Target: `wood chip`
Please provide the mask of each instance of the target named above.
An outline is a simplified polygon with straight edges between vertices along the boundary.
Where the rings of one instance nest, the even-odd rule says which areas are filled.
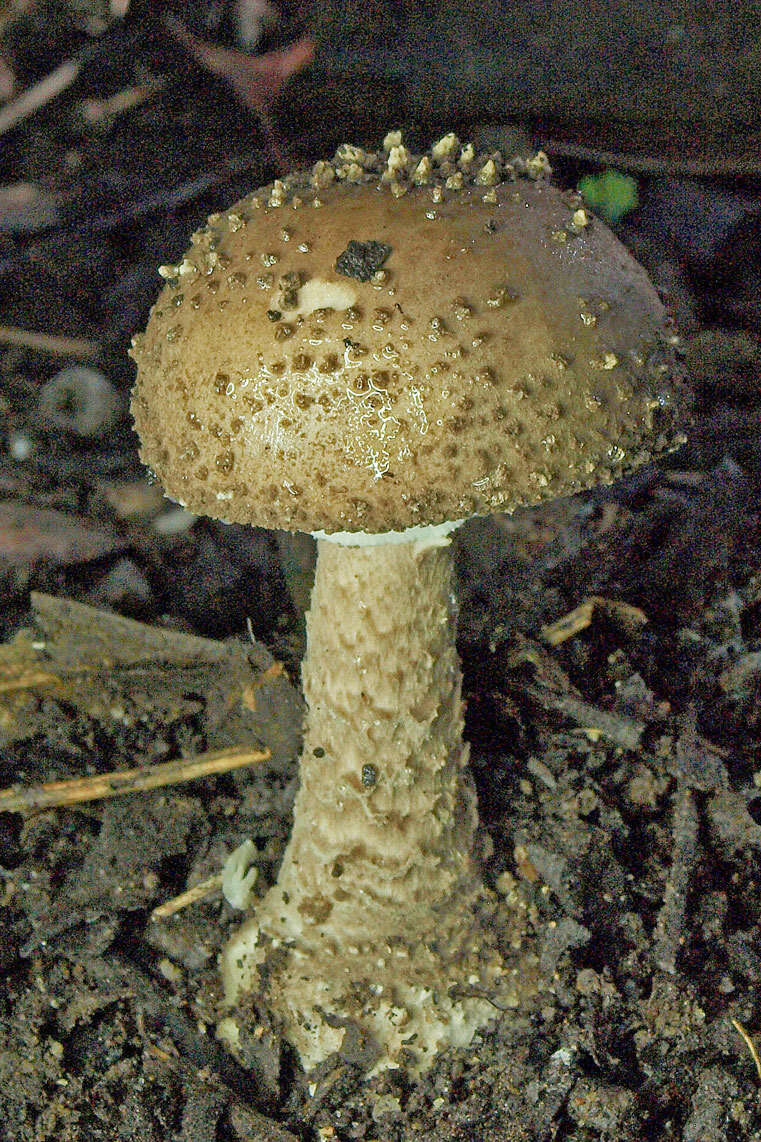
[[[591,596],[565,615],[551,624],[544,625],[541,629],[541,637],[551,646],[558,646],[590,626],[599,610],[606,616],[613,619],[627,630],[635,630],[649,622],[647,616],[640,608],[620,600],[612,600],[599,596]]]

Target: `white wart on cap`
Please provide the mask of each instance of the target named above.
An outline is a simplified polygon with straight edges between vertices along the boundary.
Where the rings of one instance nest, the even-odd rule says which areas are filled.
[[[672,336],[663,306],[644,272],[605,225],[589,216],[579,200],[548,185],[545,159],[505,162],[498,154],[478,155],[449,135],[424,155],[412,155],[391,135],[377,154],[344,145],[333,160],[254,192],[194,235],[191,249],[179,265],[161,268],[167,280],[144,334],[134,340],[138,374],[132,407],[143,458],[170,495],[196,513],[262,526],[327,533],[400,531],[529,504],[612,480],[680,442],[681,397]]]

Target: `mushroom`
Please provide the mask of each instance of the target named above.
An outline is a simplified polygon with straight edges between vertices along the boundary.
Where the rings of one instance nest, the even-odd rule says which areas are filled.
[[[401,1066],[420,1074],[446,1045],[463,1045],[531,986],[531,956],[520,948],[520,918],[507,919],[483,884],[474,852],[477,811],[463,728],[450,536],[461,521],[473,515],[508,511],[611,481],[681,442],[682,391],[674,344],[663,306],[645,273],[608,229],[548,182],[546,157],[507,161],[498,153],[481,155],[449,134],[424,155],[411,155],[394,132],[376,154],[345,144],[333,159],[256,191],[193,235],[192,248],[179,264],[160,269],[167,282],[133,351],[139,368],[132,406],[143,458],[171,496],[197,514],[317,535],[318,556],[302,674],[307,711],[292,832],[277,880],[223,950],[222,968],[229,1011],[218,1032],[243,1058],[247,1031],[239,1002],[252,992],[262,995],[308,1071],[359,1031],[373,1056],[373,1070]]]

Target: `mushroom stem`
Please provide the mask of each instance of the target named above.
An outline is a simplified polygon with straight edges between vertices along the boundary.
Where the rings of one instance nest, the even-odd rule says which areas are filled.
[[[480,996],[504,971],[484,914],[495,908],[481,883],[472,853],[477,818],[475,794],[467,769],[468,749],[462,737],[461,673],[455,645],[456,605],[452,588],[452,561],[448,542],[347,547],[323,540],[320,544],[302,675],[308,710],[293,828],[277,882],[225,950],[224,971],[228,999],[234,1003],[239,990],[256,989],[255,969],[267,956],[268,947],[285,945],[291,951],[267,970],[268,1005],[277,1012],[308,1069],[340,1045],[347,1022],[358,1025],[379,1049],[379,1066],[397,1065],[398,1049],[409,1040],[423,1068],[442,1044],[469,1042],[476,1029],[495,1016],[495,1009]],[[454,997],[464,989],[477,996]]]
[[[423,548],[420,544],[387,544],[371,549],[320,542],[312,604],[307,621],[307,651],[303,667],[303,683],[308,711],[292,837],[279,876],[279,887],[291,897],[331,906],[331,923],[347,942],[355,942],[366,929],[368,915],[358,918],[357,905],[390,921],[389,909],[404,903],[403,930],[409,933],[411,924],[429,927],[431,911],[475,879],[471,855],[476,816],[474,791],[466,770],[468,751],[462,736],[461,673],[454,640],[456,605],[452,590],[452,563],[449,546]]]

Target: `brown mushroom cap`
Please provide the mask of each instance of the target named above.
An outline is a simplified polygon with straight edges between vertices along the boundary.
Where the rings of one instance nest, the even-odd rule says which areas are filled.
[[[682,400],[671,335],[663,306],[644,271],[604,224],[588,216],[577,196],[560,193],[542,177],[542,165],[482,157],[449,136],[420,159],[396,144],[377,155],[342,147],[335,160],[256,192],[208,222],[179,266],[162,268],[168,280],[133,351],[139,370],[132,407],[143,459],[171,496],[195,512],[237,522],[295,530],[387,532],[513,508],[610,481],[678,443]]]

